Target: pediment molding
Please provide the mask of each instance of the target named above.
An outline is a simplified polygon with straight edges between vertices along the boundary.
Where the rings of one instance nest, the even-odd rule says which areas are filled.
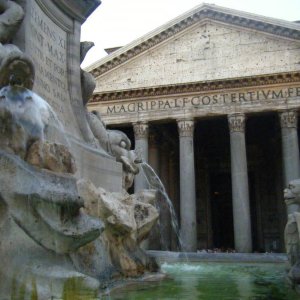
[[[103,74],[149,49],[200,21],[208,20],[212,20],[236,26],[254,30],[294,40],[300,40],[300,25],[296,23],[284,21],[280,22],[274,19],[266,18],[229,9],[224,9],[218,6],[206,4],[186,15],[186,17],[181,19],[176,22],[170,22],[170,26],[164,26],[162,30],[154,31],[154,34],[147,35],[140,40],[144,40],[139,43],[133,43],[126,46],[117,51],[113,55],[106,57],[97,67],[97,63],[87,69],[95,78]]]
[[[187,93],[200,92],[219,90],[238,88],[247,87],[289,83],[300,82],[300,72],[295,72],[291,73],[271,74],[258,76],[218,80],[201,82],[197,82],[181,84],[152,87],[144,88],[140,89],[124,90],[111,92],[95,93],[92,97],[89,103],[94,103],[108,101],[131,99],[135,99],[149,97],[168,95],[183,94]]]

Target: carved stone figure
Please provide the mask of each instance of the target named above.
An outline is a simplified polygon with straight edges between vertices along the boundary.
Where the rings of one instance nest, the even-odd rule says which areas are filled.
[[[78,183],[79,194],[86,200],[85,205],[87,213],[102,219],[105,225],[105,229],[101,237],[103,243],[107,245],[107,251],[110,257],[111,263],[117,273],[123,276],[137,276],[142,274],[146,271],[157,271],[158,267],[153,259],[149,258],[139,245],[149,235],[150,231],[157,221],[159,216],[156,208],[149,202],[153,202],[156,196],[155,191],[149,191],[140,195],[130,195],[126,193],[111,193],[101,188],[94,187],[92,183],[81,179]]]
[[[288,221],[285,230],[285,244],[288,257],[291,268],[288,274],[288,278],[293,287],[300,293],[300,212],[294,212],[288,215]],[[295,204],[300,204],[300,179],[296,179],[291,181],[288,187],[284,190],[284,194],[285,202],[287,206]]]
[[[97,112],[88,112],[87,115],[91,130],[103,149],[123,165],[123,193],[111,193],[105,190],[101,187],[96,187],[90,182],[83,180],[78,181],[78,187],[81,195],[85,200],[85,206],[88,214],[99,217],[105,223],[105,229],[100,238],[102,245],[106,245],[105,249],[102,248],[100,252],[106,251],[110,258],[110,260],[108,268],[124,276],[137,276],[147,271],[154,271],[158,268],[155,262],[147,256],[145,252],[141,249],[140,244],[143,240],[147,238],[151,230],[158,220],[158,214],[157,210],[154,206],[156,199],[156,190],[143,190],[130,196],[127,191],[133,184],[134,177],[139,171],[138,164],[142,162],[134,150],[130,150],[131,146],[130,140],[123,132],[116,130],[107,130],[100,116]],[[100,244],[96,241],[79,250],[79,256],[73,258],[74,262],[85,269],[89,266],[86,273],[101,276],[101,265],[97,270],[95,258],[91,257],[87,258],[87,253],[98,253],[95,257],[99,256]]]
[[[106,153],[110,153],[110,146],[108,132],[106,129],[105,125],[102,121],[100,116],[98,112],[94,111],[92,112],[86,111],[86,115],[88,123],[93,134],[97,140],[100,146]]]
[[[130,151],[130,141],[123,132],[107,130],[97,114],[86,113],[91,129],[87,125],[90,144],[116,158],[123,165],[123,191],[119,193],[110,193],[102,187],[96,187],[86,180],[75,178],[76,162],[68,147],[70,144],[62,126],[49,104],[31,90],[34,82],[34,67],[30,59],[14,45],[10,44],[24,17],[24,12],[18,4],[9,0],[0,0],[0,166],[0,256],[1,260],[0,277],[0,294],[3,299],[75,299],[79,295],[87,299],[96,299],[100,285],[99,278],[105,274],[111,276],[113,272],[107,272],[107,267],[125,276],[135,276],[147,270],[155,270],[157,267],[139,247],[139,243],[146,237],[158,218],[158,213],[152,204],[155,198],[155,191],[149,190],[130,196],[126,191],[132,184],[134,176],[138,171],[137,165],[140,161],[134,151]],[[82,70],[82,102],[86,104],[94,88],[93,79]],[[92,44],[84,42],[81,49],[81,61]],[[82,2],[83,7],[88,3]]]
[[[2,299],[47,299],[51,297],[61,298],[66,287],[72,282],[76,282],[76,289],[81,289],[94,298],[98,293],[99,281],[76,270],[70,259],[70,254],[82,246],[97,238],[103,230],[103,225],[100,219],[91,217],[83,212],[84,200],[79,197],[76,184],[76,180],[73,174],[76,169],[74,159],[66,146],[46,141],[45,136],[55,116],[48,104],[40,97],[28,89],[32,87],[34,76],[34,68],[30,60],[15,46],[9,43],[17,30],[24,16],[22,8],[14,2],[0,0],[0,88],[0,159],[0,255],[1,259],[0,278],[0,293]]]
[[[64,284],[73,279],[82,281],[81,288],[90,290],[93,294],[99,288],[99,282],[77,271],[71,263],[69,256],[74,251],[98,237],[103,229],[100,219],[90,217],[81,210],[84,204],[77,191],[76,180],[72,175],[75,170],[75,163],[73,157],[65,146],[44,141],[44,133],[47,127],[47,116],[53,112],[47,110],[48,106],[40,97],[23,87],[12,85],[0,89],[0,122],[1,126],[0,141],[0,202],[1,210],[0,241],[0,257],[4,260],[0,272],[0,285],[1,295],[10,295],[13,289],[17,290],[23,288],[27,294],[33,293],[33,289],[43,290],[38,297],[61,296]],[[43,282],[47,277],[49,284]],[[33,256],[36,263],[32,264]],[[60,280],[59,286],[55,283]]]
[[[1,0],[0,3],[0,70],[0,87],[6,86],[11,83],[21,85],[27,88],[32,89],[34,78],[34,68],[32,62],[26,55],[21,52],[17,46],[11,44],[12,39],[22,23],[24,16],[23,9],[15,2],[8,0]]]
[[[116,130],[107,130],[104,123],[103,123],[99,114],[96,110],[92,112],[87,112],[87,118],[91,129],[94,135],[98,140],[100,145],[106,152],[112,156],[116,157],[117,161],[122,163],[123,169],[123,187],[126,191],[130,186],[131,188],[135,175],[139,173],[138,163],[141,163],[141,158],[138,157],[135,151],[130,150],[131,146],[131,143],[128,137],[123,132]]]
[[[91,97],[96,86],[96,83],[94,78],[92,74],[81,69],[81,81],[82,97],[84,106],[87,104]],[[82,63],[88,51],[94,46],[94,42],[92,42],[85,41],[80,43],[80,63]]]

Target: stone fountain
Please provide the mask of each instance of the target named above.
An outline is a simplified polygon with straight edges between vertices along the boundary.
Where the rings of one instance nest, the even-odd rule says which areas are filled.
[[[291,286],[300,294],[300,211],[294,211],[288,215],[288,221],[286,225],[284,234],[285,238],[285,244],[289,262],[290,266],[287,278]],[[296,179],[291,181],[290,180],[288,187],[284,191],[284,196],[287,207],[293,207],[300,204],[300,179]]]
[[[148,235],[159,217],[154,205],[156,194],[155,190],[144,190],[130,196],[126,190],[131,186],[140,161],[131,147],[129,139],[121,132],[107,130],[98,113],[88,113],[85,106],[95,86],[92,78],[79,67],[92,43],[80,43],[80,26],[93,10],[101,3],[97,0],[15,0],[0,0],[0,259],[0,299],[82,299],[96,298],[101,287],[112,279],[141,275],[148,271],[157,271],[156,263],[147,257],[139,245]]]

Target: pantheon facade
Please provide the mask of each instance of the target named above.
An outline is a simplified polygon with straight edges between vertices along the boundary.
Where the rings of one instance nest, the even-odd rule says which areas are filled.
[[[202,4],[127,45],[117,49],[87,69],[96,79],[96,88],[88,108],[99,112],[108,128],[120,129],[127,133],[133,144],[144,160],[150,164],[162,180],[173,204],[180,223],[180,234],[185,250],[192,251],[199,249],[234,249],[239,252],[284,252],[283,234],[287,213],[283,197],[283,190],[290,180],[300,177],[298,129],[298,114],[300,106],[300,23],[274,19],[207,4]],[[149,240],[149,249],[178,250],[178,242],[171,228],[170,214],[166,203],[160,198],[160,226]],[[135,181],[135,190],[146,188],[147,182],[140,174]]]

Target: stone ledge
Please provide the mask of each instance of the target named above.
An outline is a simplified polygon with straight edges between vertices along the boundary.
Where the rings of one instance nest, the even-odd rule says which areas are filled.
[[[157,263],[161,264],[165,262],[169,263],[180,262],[237,262],[254,263],[288,263],[287,255],[284,253],[208,253],[176,252],[149,250],[147,252],[148,256],[154,257],[157,261]]]
[[[267,85],[296,82],[300,81],[300,72],[292,72],[290,73],[268,74],[257,76],[253,76],[238,78],[233,78],[209,81],[193,82],[182,84],[160,86],[143,88],[139,89],[123,90],[111,92],[107,92],[99,93],[95,92],[89,103],[94,103],[107,101],[128,99],[148,97],[154,96],[169,95],[187,93],[227,89],[232,88],[246,87]]]

